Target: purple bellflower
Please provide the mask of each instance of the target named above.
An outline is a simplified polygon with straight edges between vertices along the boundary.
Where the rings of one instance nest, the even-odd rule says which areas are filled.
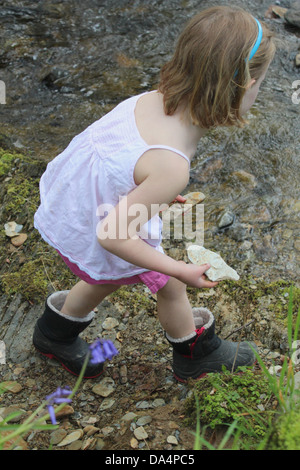
[[[71,395],[71,389],[68,387],[64,388],[58,387],[56,391],[46,397],[48,410],[51,421],[53,425],[54,425],[58,424],[56,420],[55,412],[54,408],[54,404],[69,403],[73,400],[67,397]]]
[[[106,358],[107,359],[111,360],[114,356],[118,354],[118,351],[111,340],[97,339],[97,340],[93,342],[90,346],[91,356],[91,363],[94,364],[105,362]]]

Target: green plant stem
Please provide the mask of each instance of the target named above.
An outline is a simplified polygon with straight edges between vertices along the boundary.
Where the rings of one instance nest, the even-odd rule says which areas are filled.
[[[44,409],[48,402],[44,401],[15,431],[4,437],[0,438],[0,447],[7,441],[19,436],[23,434],[30,429],[31,425],[32,426],[34,418]],[[72,399],[78,390],[83,378],[88,362],[90,358],[90,354],[87,354],[83,365],[80,373],[73,389],[71,393],[67,399]],[[48,420],[50,416],[48,412],[47,414],[40,417],[34,422],[35,427],[40,424],[40,422]],[[56,409],[55,407],[55,413],[57,413],[63,409],[63,408],[69,403],[65,402],[60,404]],[[1,434],[1,428],[0,431]]]

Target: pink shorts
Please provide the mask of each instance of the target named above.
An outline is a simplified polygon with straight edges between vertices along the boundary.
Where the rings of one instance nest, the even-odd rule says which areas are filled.
[[[148,287],[152,293],[156,293],[159,290],[166,285],[170,277],[164,274],[158,272],[152,271],[147,271],[138,275],[135,275],[131,277],[113,280],[96,280],[92,278],[78,267],[76,264],[72,263],[69,259],[64,256],[57,250],[56,250],[66,264],[75,275],[89,284],[106,284],[127,285],[140,283],[144,283]]]

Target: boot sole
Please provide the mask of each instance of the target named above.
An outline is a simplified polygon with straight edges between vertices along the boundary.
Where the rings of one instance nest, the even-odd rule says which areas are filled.
[[[187,383],[189,379],[184,379],[176,375],[176,373],[173,373],[174,378],[179,382],[182,383]],[[192,380],[200,380],[200,379],[205,377],[209,373],[203,373],[198,376],[199,377],[192,378]]]
[[[75,376],[78,377],[79,375],[71,370],[57,357],[52,353],[45,353],[40,350],[35,346],[35,348],[41,355],[50,359],[53,359],[60,363],[63,368],[70,373]],[[92,376],[88,376],[84,375],[83,378],[86,379],[91,379],[96,378],[102,375],[104,371],[103,369],[101,372],[97,374]]]

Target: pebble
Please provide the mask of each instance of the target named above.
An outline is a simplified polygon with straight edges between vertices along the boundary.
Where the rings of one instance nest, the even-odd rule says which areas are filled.
[[[145,401],[141,401],[136,403],[136,408],[141,409],[148,409],[152,407],[152,406],[149,402]]]
[[[73,450],[71,451],[80,450],[82,446],[82,442],[81,440],[77,440],[73,442],[69,445],[68,450]]]
[[[87,437],[89,437],[93,435],[100,430],[96,427],[92,425],[89,425],[87,426],[83,429],[84,435],[85,433]]]
[[[51,433],[50,438],[50,444],[55,445],[59,444],[67,435],[67,431],[64,429],[59,428]]]
[[[139,444],[138,443],[137,439],[133,438],[130,440],[130,445],[133,449],[137,449]]]
[[[95,450],[101,450],[103,449],[105,445],[105,441],[103,439],[99,438],[98,438],[96,442]]]
[[[100,405],[99,410],[105,410],[111,408],[114,404],[116,400],[114,399],[109,398],[105,398]]]
[[[2,388],[6,391],[15,394],[19,393],[23,388],[22,385],[15,381],[5,381],[1,383]]]
[[[282,369],[282,366],[277,365],[277,366],[272,365],[268,370],[268,371],[271,375],[275,375],[279,373]]]
[[[4,408],[0,408],[0,418],[6,419],[9,416],[15,413],[19,413],[16,416],[11,418],[8,422],[11,423],[17,423],[21,421],[26,415],[26,411],[18,406],[19,405],[11,405],[9,406]]]
[[[114,428],[110,426],[105,426],[107,427],[103,427],[101,430],[101,434],[102,433],[104,437],[109,435],[113,433],[115,429]]]
[[[74,408],[70,405],[66,404],[60,411],[56,412],[56,417],[59,418],[69,416],[73,414],[74,412]]]
[[[284,17],[288,22],[289,23],[299,28],[300,28],[300,3],[296,1],[297,2],[293,2],[291,6],[285,14]]]
[[[75,441],[76,441],[80,440],[83,435],[83,430],[81,429],[73,432],[72,432],[68,435],[60,442],[59,441],[58,447],[63,447],[72,443]]]
[[[148,435],[146,431],[143,426],[141,426],[134,429],[134,435],[137,440],[143,440],[148,438]]]
[[[156,407],[165,406],[165,404],[166,404],[164,399],[160,398],[158,398],[154,400],[152,404],[152,406],[156,408]]]
[[[176,437],[172,435],[169,435],[167,438],[167,442],[170,444],[174,445],[178,445],[178,441]]]
[[[113,379],[109,377],[105,377],[100,383],[95,385],[92,389],[93,393],[94,393],[103,397],[106,397],[113,393],[115,389],[115,383]]]
[[[20,225],[13,221],[6,223],[4,226],[6,236],[11,237],[11,238],[19,235],[17,234],[22,230],[23,226],[24,225]]]
[[[108,330],[110,330],[118,326],[119,325],[119,321],[116,319],[112,317],[107,317],[102,324],[103,329]]]
[[[133,412],[129,412],[125,414],[121,419],[121,420],[126,422],[131,421],[135,420],[134,419],[137,415],[137,414]]]
[[[90,417],[85,417],[81,420],[80,424],[84,427],[88,426],[89,425],[93,425],[99,421],[99,417],[95,416],[88,416]]]
[[[148,415],[147,415],[140,417],[136,422],[137,426],[143,426],[150,423],[152,421],[152,417]]]
[[[27,234],[22,233],[17,236],[16,236],[11,239],[11,243],[16,247],[18,247],[22,245],[27,239]]]
[[[89,448],[90,447],[94,446],[96,442],[96,438],[89,438],[81,445],[80,449],[83,450],[85,450]],[[76,441],[79,442],[81,441]]]
[[[230,211],[225,211],[221,216],[218,221],[218,228],[224,228],[229,226],[233,224],[235,217],[234,213],[233,213]]]

